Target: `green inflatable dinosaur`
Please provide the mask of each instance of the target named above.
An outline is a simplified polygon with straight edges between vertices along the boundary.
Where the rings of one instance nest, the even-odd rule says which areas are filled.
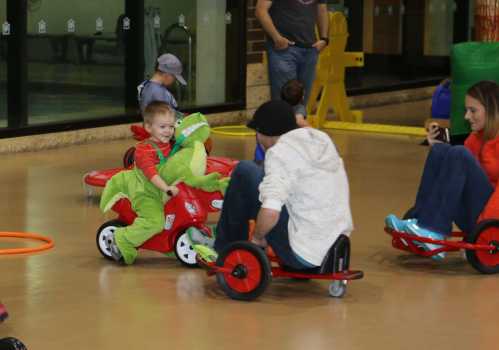
[[[166,194],[153,185],[144,175],[141,170],[134,168],[116,174],[108,181],[101,196],[100,207],[103,212],[107,212],[120,198],[128,198],[138,216],[132,225],[116,229],[114,237],[116,245],[126,264],[132,264],[136,259],[138,247],[155,234],[162,231],[165,223],[164,210],[164,204],[169,198]],[[206,119],[200,112],[188,116],[177,123],[175,134],[176,142],[167,160],[157,166],[158,173],[168,185],[174,185],[182,181],[189,186],[210,192],[217,191],[224,192],[228,184],[229,178],[223,178],[217,173],[205,174],[207,158],[204,142],[209,138],[210,129]]]

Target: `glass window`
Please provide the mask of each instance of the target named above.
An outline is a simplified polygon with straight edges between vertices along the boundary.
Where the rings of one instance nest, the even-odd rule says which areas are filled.
[[[154,74],[156,58],[163,53],[173,53],[182,61],[184,69],[183,75],[187,82],[187,86],[182,86],[177,83],[169,88],[177,100],[181,109],[192,108],[234,102],[234,92],[227,87],[234,86],[233,82],[239,80],[239,66],[230,62],[228,58],[228,50],[237,50],[237,45],[231,42],[232,36],[228,35],[237,25],[237,14],[231,12],[228,6],[229,0],[185,0],[180,2],[157,0],[145,0],[144,42],[145,78],[149,78]]]
[[[424,30],[424,54],[430,56],[448,56],[453,43],[454,25],[454,15],[456,3],[452,0],[426,0]]]
[[[125,89],[123,28],[120,20],[124,12],[124,0],[105,0],[84,2],[77,0],[60,0],[42,1],[29,1],[28,16],[28,77],[29,125],[53,122],[68,122],[80,119],[98,118],[125,115]]]
[[[449,55],[454,42],[470,41],[473,15],[473,1],[433,0],[410,1],[404,0],[364,0],[360,2],[356,0],[328,0],[329,6],[332,11],[342,11],[347,15],[349,32],[347,51],[361,51],[365,53],[364,68],[349,68],[346,83],[352,93],[361,91],[415,85],[434,84],[450,74]]]
[[[364,3],[364,30],[363,41],[365,53],[382,54],[386,55],[401,54],[402,50],[402,31],[401,8],[400,0],[366,0]]]
[[[435,85],[450,75],[450,53],[454,43],[471,40],[474,15],[473,0],[417,0],[328,0],[330,10],[344,12],[347,17],[349,33],[347,51],[364,51],[364,66],[347,68],[346,85],[349,96],[375,92],[399,90]],[[394,120],[393,116],[407,125],[422,125],[422,121],[430,116],[431,100],[426,92],[418,97],[408,96],[412,101],[398,105],[374,107],[364,107],[364,122],[388,124]]]
[[[138,119],[136,87],[144,77],[149,78],[154,73],[156,58],[163,53],[170,52],[178,56],[184,64],[184,76],[188,82],[187,86],[170,86],[172,92],[177,99],[181,110],[223,111],[243,108],[245,96],[244,53],[245,8],[246,4],[238,0],[185,0],[177,4],[167,0],[104,0],[88,2],[77,0],[32,0],[26,1],[0,0],[0,27],[6,22],[7,2],[12,6],[14,17],[11,32],[17,36],[0,35],[0,127],[20,128],[22,134],[60,130],[125,122]],[[8,115],[8,100],[12,101],[11,112],[17,115]],[[9,88],[17,90],[7,97]],[[18,22],[22,30],[14,31]],[[11,134],[10,130],[3,130],[4,135]],[[7,56],[7,43],[11,54]],[[7,82],[7,71],[11,80]]]
[[[6,0],[0,0],[0,27],[2,28],[2,32],[0,34],[0,127],[5,128],[7,125],[7,34],[8,28],[4,27],[4,24],[6,24]]]

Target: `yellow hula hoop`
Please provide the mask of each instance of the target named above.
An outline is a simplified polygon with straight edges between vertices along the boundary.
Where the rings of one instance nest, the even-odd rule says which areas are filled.
[[[225,126],[215,127],[211,128],[211,132],[214,134],[224,135],[229,136],[254,136],[255,132],[244,125],[228,125],[230,126]]]
[[[32,233],[12,232],[0,232],[0,237],[17,238],[35,240],[45,242],[45,243],[39,246],[30,248],[20,248],[0,249],[0,255],[24,254],[29,253],[34,253],[50,249],[54,247],[54,243],[52,239],[41,235]]]

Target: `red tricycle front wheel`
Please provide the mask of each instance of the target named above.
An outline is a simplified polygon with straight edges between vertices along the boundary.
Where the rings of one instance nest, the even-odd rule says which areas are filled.
[[[270,282],[271,274],[270,264],[263,250],[252,243],[246,242],[236,242],[231,244],[221,252],[216,262],[217,267],[221,269],[216,272],[217,281],[226,294],[232,299],[249,301],[254,299],[261,295],[265,290]]]

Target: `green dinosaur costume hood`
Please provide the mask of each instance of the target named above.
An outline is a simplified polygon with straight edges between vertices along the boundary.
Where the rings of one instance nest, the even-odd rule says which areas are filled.
[[[209,138],[210,132],[210,128],[206,118],[203,114],[199,113],[194,113],[182,119],[177,121],[175,133],[176,145],[178,144],[181,147],[188,147],[197,142],[203,143]]]

